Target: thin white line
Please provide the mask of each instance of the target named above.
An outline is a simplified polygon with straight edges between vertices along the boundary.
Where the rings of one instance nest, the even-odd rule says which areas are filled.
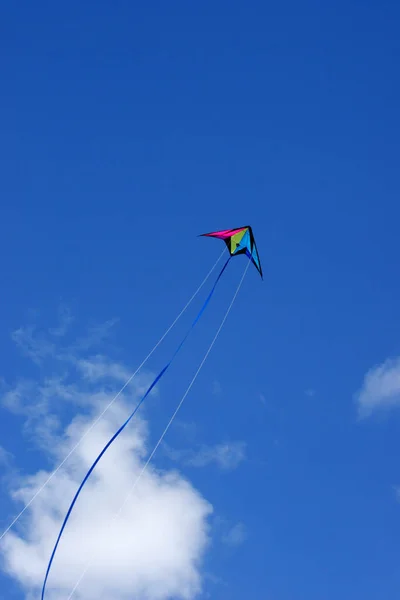
[[[96,425],[126,388],[135,376],[144,365],[164,339],[184,313],[202,288],[221,259],[226,250],[225,248],[198,288],[178,315],[153,348],[134,372],[128,379],[98,417],[93,422],[73,448],[69,452],[57,467],[32,497],[3,533],[0,535],[0,542],[3,538],[39,495],[65,463],[80,445],[84,439]]]
[[[114,515],[109,523],[109,528],[120,515],[122,511],[151,461],[173,422],[183,403],[190,391],[211,351],[219,335],[230,312],[241,287],[251,261],[248,262],[241,279],[226,312],[216,333],[196,372],[164,430],[150,455],[138,476],[132,486],[119,510]],[[69,595],[67,600],[71,600],[72,597],[92,564],[94,559],[92,558],[87,564],[83,572]]]

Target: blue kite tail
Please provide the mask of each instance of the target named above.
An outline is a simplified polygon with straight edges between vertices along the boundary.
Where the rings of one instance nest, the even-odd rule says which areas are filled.
[[[45,591],[48,578],[55,554],[69,517],[80,493],[86,482],[102,457],[110,446],[125,428],[134,416],[144,401],[165,373],[186,341],[189,335],[201,317],[210,301],[213,294],[232,256],[229,257],[221,270],[211,290],[186,334],[169,361],[155,378],[133,411],[104,447],[88,471],[78,489],[71,503],[64,520],[51,555],[46,572],[41,595],[41,600],[44,600]]]

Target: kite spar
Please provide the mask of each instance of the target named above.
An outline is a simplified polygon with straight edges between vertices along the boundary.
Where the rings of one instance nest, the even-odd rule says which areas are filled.
[[[262,271],[259,257],[251,226],[245,226],[240,228],[213,232],[201,235],[207,237],[214,237],[225,241],[229,252],[229,256],[218,275],[212,288],[187,332],[180,343],[169,361],[154,379],[141,399],[135,408],[126,420],[106,444],[95,460],[83,479],[74,497],[66,514],[49,560],[42,588],[41,596],[41,600],[44,600],[47,581],[54,558],[60,541],[70,515],[79,495],[88,479],[98,463],[107,450],[115,440],[122,432],[135,415],[144,401],[166,372],[181,349],[189,336],[192,330],[200,319],[209,303],[221,278],[233,256],[241,254],[245,254],[255,266],[262,277]]]

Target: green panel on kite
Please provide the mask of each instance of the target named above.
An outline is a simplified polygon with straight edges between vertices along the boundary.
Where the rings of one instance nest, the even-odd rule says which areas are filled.
[[[248,230],[244,230],[235,234],[230,238],[231,244],[230,252],[233,254],[236,252],[237,248],[241,243],[241,241],[244,237]]]

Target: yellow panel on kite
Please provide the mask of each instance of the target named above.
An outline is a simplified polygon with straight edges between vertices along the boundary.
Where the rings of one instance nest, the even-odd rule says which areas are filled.
[[[245,229],[235,234],[231,237],[231,254],[233,254],[245,234],[247,230],[248,229]]]

